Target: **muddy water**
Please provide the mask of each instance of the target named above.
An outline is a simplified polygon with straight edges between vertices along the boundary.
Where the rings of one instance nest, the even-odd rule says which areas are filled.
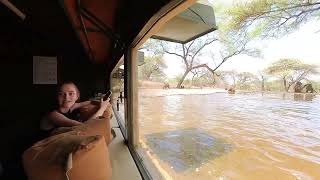
[[[207,95],[176,95],[157,97],[139,97],[139,132],[141,144],[140,152],[150,168],[150,163],[159,170],[166,179],[297,179],[320,179],[320,96],[316,97],[311,101],[295,101],[291,98],[285,98],[280,95],[242,94],[230,95],[222,93]]]

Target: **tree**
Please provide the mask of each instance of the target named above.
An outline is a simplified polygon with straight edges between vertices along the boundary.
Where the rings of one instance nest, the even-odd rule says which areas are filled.
[[[227,83],[228,85],[231,84],[231,87],[232,85],[235,89],[237,80],[237,75],[238,73],[234,70],[231,71],[222,71],[218,72],[221,74],[219,74],[222,79],[226,82],[232,81],[230,82],[232,83]]]
[[[214,38],[199,38],[190,42],[186,44],[175,44],[173,50],[174,48],[174,51],[168,50],[171,49],[169,43],[161,42],[161,46],[162,46],[164,52],[168,54],[174,55],[181,58],[185,66],[185,69],[183,74],[177,85],[177,88],[180,88],[184,80],[188,74],[190,72],[195,69],[200,68],[206,68],[209,70],[213,70],[206,64],[201,64],[196,57],[200,54],[201,50],[218,39],[213,37]]]
[[[240,1],[233,7],[227,10],[228,24],[229,28],[236,30],[245,29],[250,30],[250,35],[255,36],[262,35],[262,37],[272,36],[274,37],[278,37],[286,33],[288,33],[298,28],[302,24],[312,19],[319,18],[320,16],[320,1],[318,0],[253,0],[251,1]]]
[[[255,80],[256,80],[256,79],[255,75],[249,72],[241,72],[237,74],[238,83],[243,84],[247,82],[251,82]]]
[[[317,93],[320,93],[320,81],[308,81],[309,84],[310,82]]]
[[[174,48],[170,48],[168,44],[161,42],[162,47],[164,52],[168,54],[174,55],[181,58],[185,69],[183,74],[180,80],[177,85],[177,88],[180,88],[184,80],[189,73],[195,69],[204,68],[211,72],[214,78],[215,71],[224,63],[232,57],[241,54],[246,54],[252,56],[259,56],[260,54],[259,50],[252,48],[248,48],[247,45],[252,38],[247,37],[245,32],[230,31],[226,33],[224,32],[212,33],[206,36],[197,39],[186,44],[175,44]],[[211,56],[211,59],[214,65],[215,66],[211,65],[207,62],[202,62],[198,56],[200,56],[203,49],[216,41],[221,48],[219,62],[216,62],[217,59],[213,56]],[[170,49],[174,49],[174,51],[168,50]],[[214,49],[215,47],[211,48]]]
[[[192,80],[192,85],[203,87],[204,86],[214,86],[219,80],[219,78],[216,73],[212,74],[211,72],[204,68],[198,68],[200,69],[195,69],[192,71],[191,71],[193,75]]]
[[[268,78],[267,72],[264,70],[263,71],[259,71],[257,75],[257,79],[260,81],[261,85],[261,89],[259,90],[264,91],[266,90],[266,85],[265,85]]]
[[[268,67],[267,66],[266,72],[269,74],[274,75],[278,77],[282,80],[284,89],[287,93],[288,92],[291,86],[296,83],[307,78],[309,75],[318,73],[315,65],[311,65],[302,63],[300,60],[294,59],[281,59],[273,63]]]
[[[249,72],[241,72],[237,74],[236,75],[238,87],[240,87],[242,89],[249,89],[254,81],[258,80],[257,79],[255,75]]]
[[[152,80],[163,80],[165,77],[164,69],[167,68],[162,55],[157,55],[153,56],[145,56],[145,60],[143,65],[139,67],[139,74],[142,79],[151,81]]]
[[[203,69],[193,69],[192,71],[191,69],[192,76],[191,80],[192,86],[196,85],[197,86],[202,86],[204,82],[205,83],[206,83],[205,80],[207,75],[207,71],[206,71]]]
[[[162,41],[155,39],[149,39],[138,49],[141,50],[152,56],[160,56],[158,55],[163,56],[164,54],[164,52],[160,42]]]

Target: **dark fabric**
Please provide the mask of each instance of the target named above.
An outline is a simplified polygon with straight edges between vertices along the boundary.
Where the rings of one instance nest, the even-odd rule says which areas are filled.
[[[59,112],[68,118],[74,120],[81,122],[82,122],[80,119],[80,110],[79,109],[75,109],[75,111],[74,109],[71,113],[70,109],[67,113],[63,113]]]
[[[62,114],[68,118],[74,120],[78,121],[79,122],[83,122],[80,118],[80,109],[76,109],[71,112],[70,109],[67,113],[63,113],[58,110],[56,111]],[[39,137],[42,139],[46,138],[50,136],[51,136],[52,131],[59,127],[60,126],[56,126],[51,129],[49,130],[41,130],[40,134],[39,132]]]
[[[46,138],[52,135],[50,134],[52,133],[54,129],[55,129],[57,128],[53,128],[49,130],[41,130],[39,133],[39,138],[40,136],[39,140],[45,139]]]

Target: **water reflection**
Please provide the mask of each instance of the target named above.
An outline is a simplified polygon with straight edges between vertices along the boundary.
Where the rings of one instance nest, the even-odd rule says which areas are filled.
[[[189,129],[184,129],[178,130],[159,133],[155,133],[146,135],[147,144],[158,157],[163,161],[169,163],[172,168],[177,171],[185,171],[189,169],[193,169],[197,168],[211,160],[224,154],[231,150],[231,144],[226,142],[221,139],[208,134],[204,131],[200,129],[191,128]]]
[[[282,94],[254,94],[237,94],[233,95],[223,94],[199,95],[177,95],[161,97],[146,97],[140,96],[139,103],[140,137],[160,161],[160,165],[175,179],[212,179],[222,177],[228,179],[267,179],[302,179],[309,177],[320,180],[320,97],[316,96],[310,101],[296,101],[293,94],[283,99]]]
[[[294,93],[294,100],[297,101],[312,101],[315,96],[316,98],[316,95],[315,94],[307,93]]]

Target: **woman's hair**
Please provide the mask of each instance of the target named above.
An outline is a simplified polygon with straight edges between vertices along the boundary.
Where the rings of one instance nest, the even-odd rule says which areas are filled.
[[[78,97],[77,102],[80,98],[80,92],[77,86],[74,82],[70,81],[65,81],[63,82],[58,84],[57,89],[57,95],[59,93],[62,87],[63,86],[67,84],[70,84],[74,86],[76,90]]]

